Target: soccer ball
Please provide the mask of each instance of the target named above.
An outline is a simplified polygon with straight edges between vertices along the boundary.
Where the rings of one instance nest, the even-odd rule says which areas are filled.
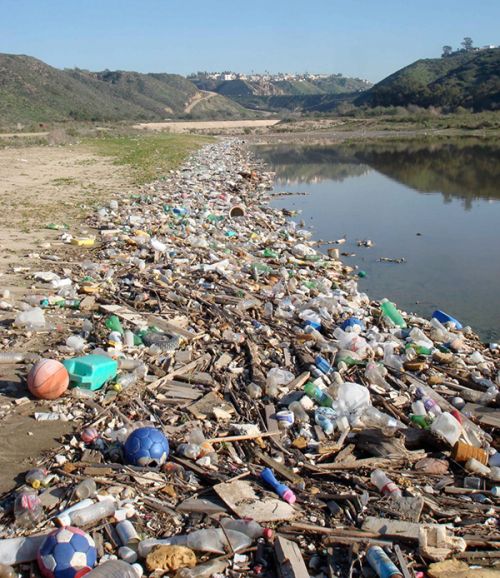
[[[124,455],[126,462],[132,465],[147,467],[156,465],[160,466],[166,461],[169,451],[169,446],[168,441],[162,432],[152,427],[143,427],[135,430],[129,435],[124,445]]]
[[[41,573],[47,578],[79,578],[90,572],[96,563],[97,555],[94,542],[90,536],[78,528],[68,526],[51,532],[41,544],[38,554],[38,563]]]

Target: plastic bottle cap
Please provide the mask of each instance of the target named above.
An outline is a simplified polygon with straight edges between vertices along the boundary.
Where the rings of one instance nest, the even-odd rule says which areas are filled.
[[[296,501],[296,497],[292,490],[288,489],[283,493],[282,497],[283,499],[284,500],[291,505],[295,503]]]
[[[269,541],[273,538],[273,530],[270,528],[264,528],[263,530],[263,534],[262,534],[265,539]]]

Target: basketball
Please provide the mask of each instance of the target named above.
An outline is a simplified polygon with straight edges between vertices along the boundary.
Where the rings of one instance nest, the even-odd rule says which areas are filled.
[[[69,383],[69,375],[65,367],[59,361],[48,359],[43,359],[36,363],[32,368],[28,376],[28,389],[34,396],[40,399],[45,399],[49,400],[58,398],[67,390]]]

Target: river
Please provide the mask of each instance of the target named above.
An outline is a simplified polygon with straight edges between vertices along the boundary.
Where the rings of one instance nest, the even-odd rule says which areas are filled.
[[[295,220],[304,221],[316,240],[328,241],[346,238],[345,244],[323,245],[321,251],[337,246],[344,255],[341,259],[365,272],[367,277],[358,279],[360,288],[376,299],[388,297],[405,310],[429,317],[436,308],[444,310],[475,330],[486,341],[499,340],[500,330],[500,143],[474,138],[456,140],[354,142],[333,146],[274,145],[257,147],[257,152],[276,173],[274,192],[296,192],[309,194],[282,197],[272,202],[274,207],[301,211]],[[370,248],[358,246],[358,241],[369,240],[374,244]],[[405,259],[399,263],[379,259]]]

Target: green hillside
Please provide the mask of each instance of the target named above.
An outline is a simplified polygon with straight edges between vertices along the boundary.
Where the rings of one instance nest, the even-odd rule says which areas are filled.
[[[106,121],[131,120],[161,120],[167,118],[248,118],[254,114],[234,102],[219,95],[209,99],[193,83],[178,75],[166,74],[146,74],[118,71],[91,72],[78,69],[72,70],[59,70],[29,56],[0,54],[0,125],[5,127],[20,123],[78,120]]]
[[[432,106],[453,109],[460,107],[470,108],[476,111],[500,109],[500,48],[456,53],[451,56],[435,59],[420,60],[396,72],[380,82],[355,100],[356,105],[381,106],[407,106],[411,104],[426,107]]]

